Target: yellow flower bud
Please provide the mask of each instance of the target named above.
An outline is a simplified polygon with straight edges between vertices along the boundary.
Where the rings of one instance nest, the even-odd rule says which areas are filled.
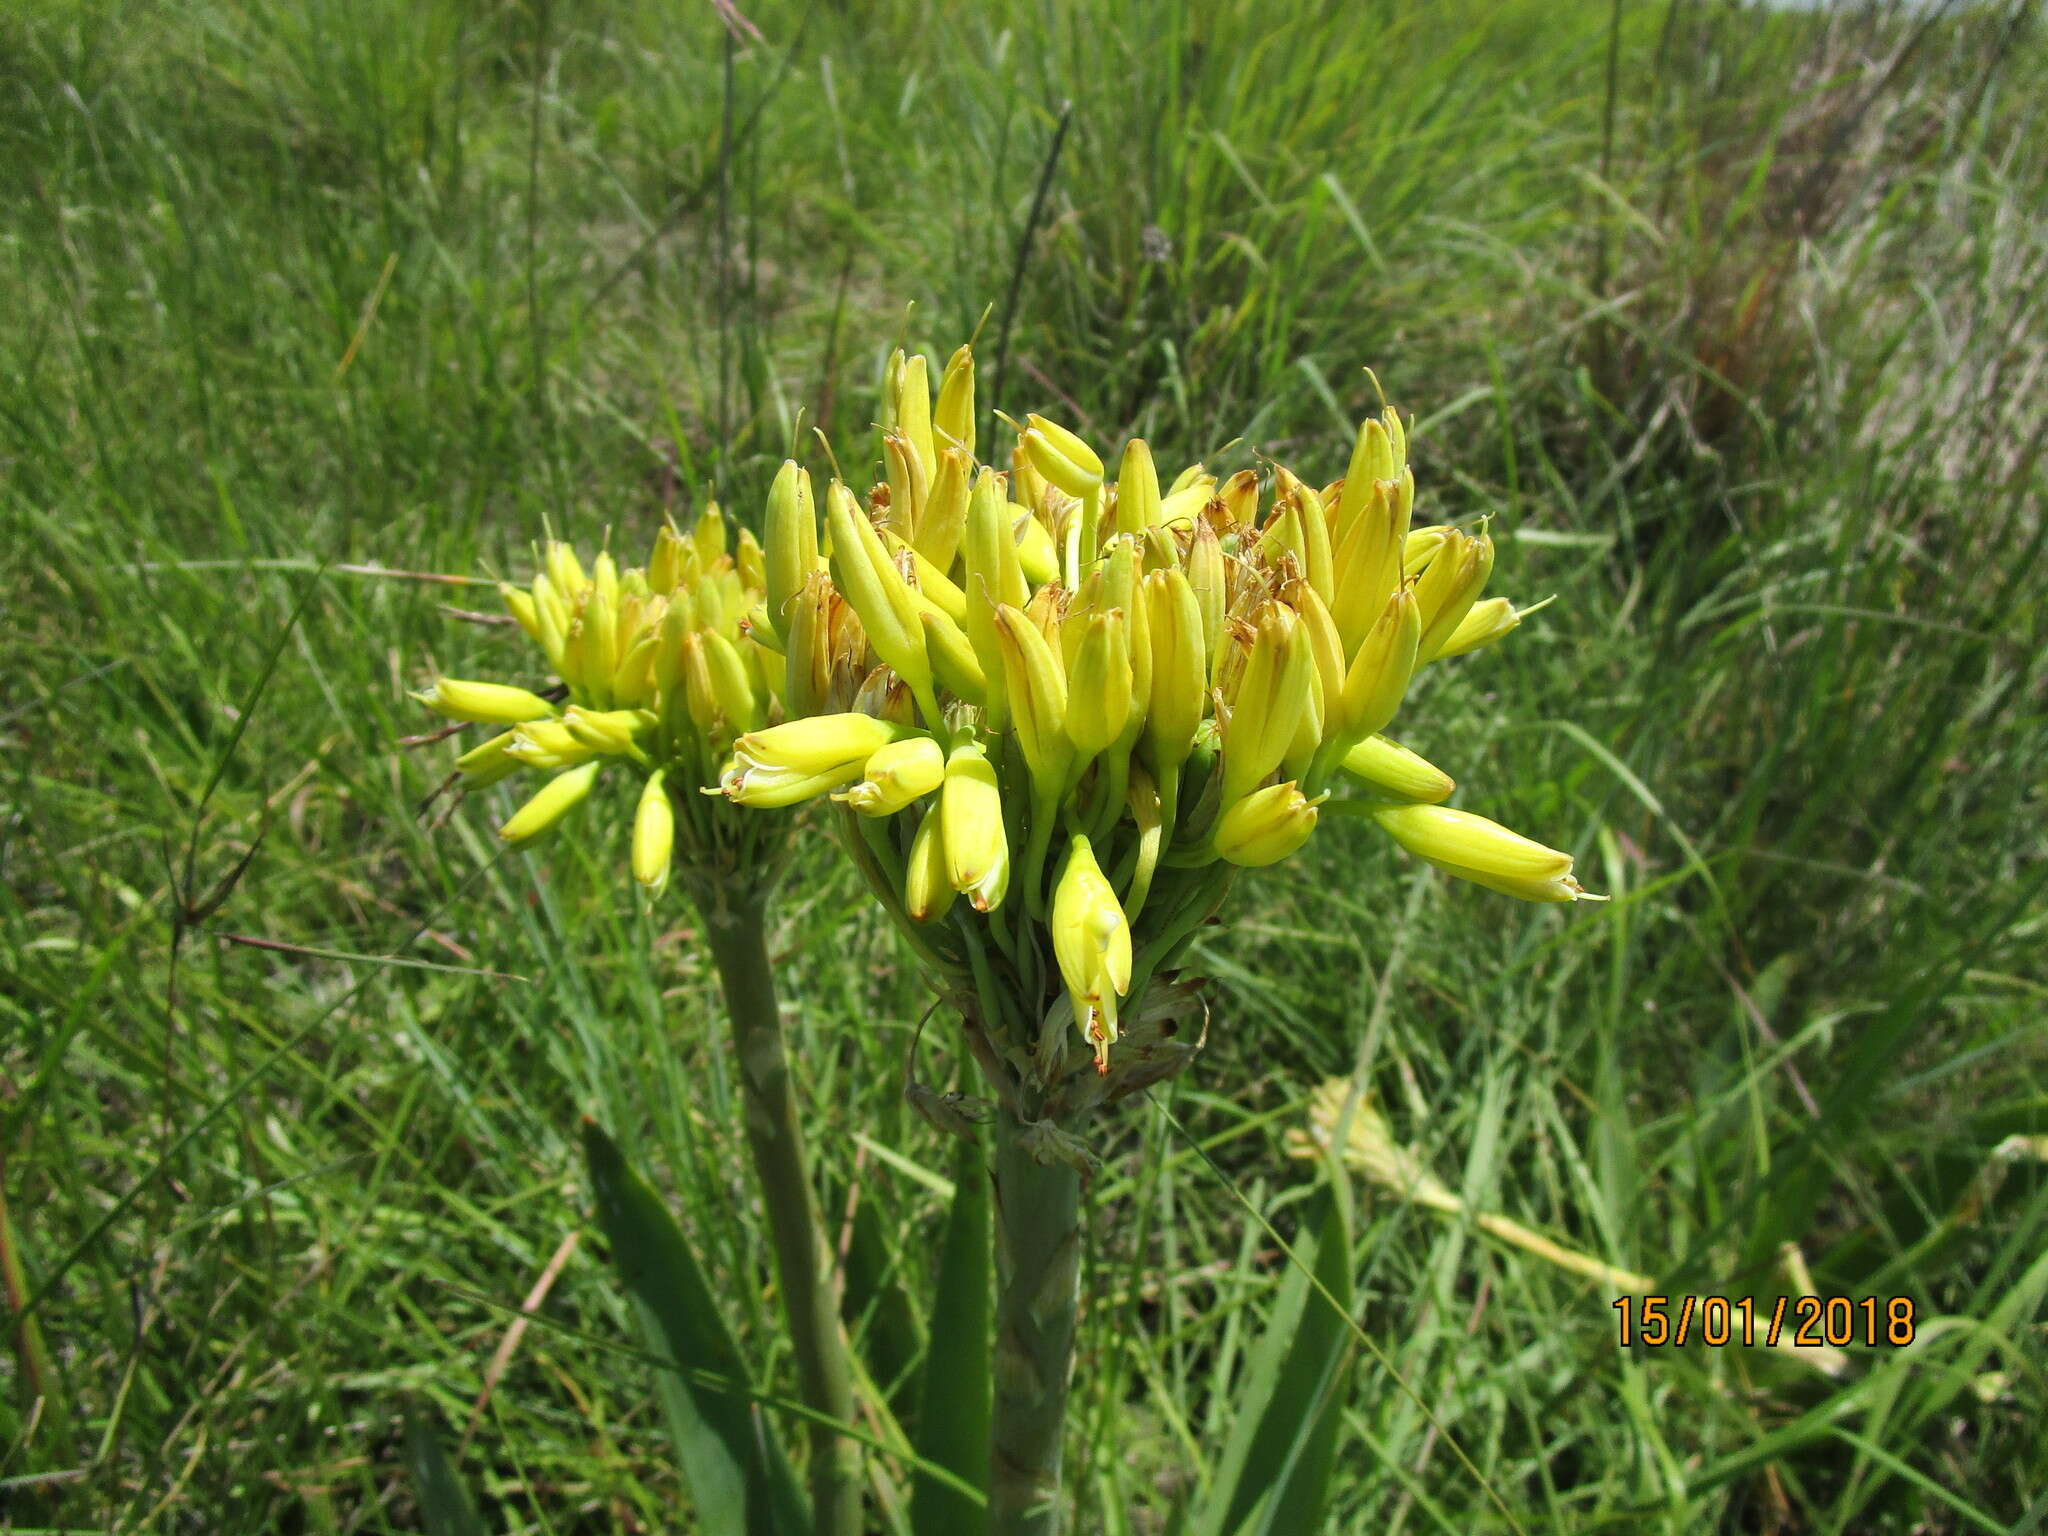
[[[829,708],[833,677],[833,612],[835,605],[844,607],[824,573],[813,572],[790,600],[783,623],[785,628],[783,692],[790,716],[798,718],[815,715]]]
[[[1185,574],[1176,568],[1148,573],[1143,584],[1144,609],[1151,648],[1151,689],[1145,723],[1147,749],[1154,767],[1163,776],[1174,774],[1186,759],[1205,711],[1209,652],[1203,634],[1199,604]]]
[[[1006,603],[998,607],[995,617],[998,643],[1002,651],[1004,685],[1015,732],[1040,794],[1055,795],[1063,791],[1073,752],[1065,730],[1068,703],[1065,673],[1044,635],[1026,613]]]
[[[914,537],[921,522],[930,487],[925,468],[907,439],[899,432],[884,437],[884,451],[887,469],[888,504],[882,524],[905,542]]]
[[[1005,896],[1011,867],[998,778],[983,746],[973,742],[956,747],[947,759],[940,801],[947,879],[953,889],[967,895],[975,909],[985,912],[999,906]]]
[[[1100,870],[1086,835],[1073,836],[1057,881],[1050,914],[1050,927],[1055,955],[1072,1004],[1075,1020],[1094,1049],[1098,1071],[1106,1073],[1108,1049],[1118,1036],[1118,1007],[1132,980],[1132,948],[1130,927],[1109,883]]]
[[[713,501],[707,503],[694,524],[690,538],[698,559],[706,570],[712,566],[727,553],[727,524],[719,505]]]
[[[923,923],[943,918],[959,894],[949,880],[940,807],[932,806],[924,815],[914,835],[905,871],[905,906],[913,920]]]
[[[1474,605],[1491,572],[1495,551],[1490,537],[1482,532],[1477,538],[1456,533],[1417,582],[1416,595],[1422,618],[1422,633],[1418,648],[1418,664],[1434,659]]]
[[[941,610],[932,607],[921,614],[927,653],[937,681],[956,698],[979,707],[987,702],[987,678],[981,662],[964,630]]]
[[[785,460],[771,487],[766,511],[765,588],[769,622],[778,635],[785,635],[790,601],[818,567],[817,519],[809,474],[792,460]]]
[[[664,595],[673,591],[684,579],[683,552],[686,547],[680,536],[671,525],[664,523],[657,531],[646,574],[646,580],[651,591]]]
[[[964,344],[952,354],[942,375],[932,419],[936,450],[942,458],[948,445],[956,446],[971,458],[976,440],[975,401],[975,367],[970,348]]]
[[[675,814],[662,771],[656,771],[647,778],[637,807],[632,831],[630,863],[634,878],[650,895],[658,894],[667,883],[673,854]]]
[[[436,679],[426,690],[414,692],[411,697],[446,718],[459,721],[500,725],[517,725],[554,716],[555,708],[548,701],[527,690],[513,686],[448,678]]]
[[[1156,511],[1156,527],[1191,526],[1211,499],[1214,482],[1203,480],[1163,497]]]
[[[1227,609],[1227,578],[1221,545],[1213,525],[1205,518],[1197,523],[1185,559],[1186,576],[1195,596],[1201,618],[1205,652],[1212,660],[1219,654],[1224,636],[1223,620]]]
[[[1413,576],[1424,570],[1449,541],[1454,531],[1449,525],[1433,525],[1413,530],[1406,537],[1403,550],[1403,575]]]
[[[506,731],[465,752],[457,758],[455,765],[465,789],[476,790],[497,783],[519,771],[524,765],[508,752],[518,732]]]
[[[1316,825],[1319,804],[1327,795],[1311,800],[1302,794],[1296,782],[1290,781],[1261,788],[1233,804],[1219,819],[1213,840],[1217,854],[1231,863],[1247,867],[1264,867],[1290,856],[1304,844]]]
[[[1587,895],[1572,876],[1572,856],[1539,844],[1485,818],[1466,812],[1435,805],[1405,805],[1379,808],[1373,816],[1405,850],[1452,875],[1523,900],[1557,902],[1585,899]]]
[[[1294,612],[1277,602],[1267,602],[1258,615],[1256,632],[1244,669],[1231,693],[1231,710],[1224,734],[1221,803],[1231,805],[1258,786],[1284,759],[1297,734],[1312,685],[1313,658]]]
[[[1029,600],[1029,590],[1022,570],[1000,481],[993,471],[983,470],[976,478],[970,493],[962,544],[963,594],[966,602],[963,626],[984,680],[984,698],[991,728],[1000,730],[1008,717],[1002,673],[1002,655],[996,632],[995,611],[1000,604],[1021,605]]]
[[[499,589],[501,597],[515,621],[526,635],[537,643],[543,642],[543,633],[535,601],[530,591],[508,584],[501,584]]]
[[[1509,599],[1502,597],[1487,599],[1476,603],[1436,653],[1436,660],[1465,654],[1495,644],[1518,627],[1527,615],[1544,605],[1540,603],[1529,609],[1516,609]]]
[[[937,461],[932,429],[932,405],[927,361],[920,353],[905,357],[896,389],[894,430],[905,439],[913,453],[922,485],[929,486],[934,479]]]
[[[808,774],[782,769],[748,768],[736,758],[727,763],[721,774],[716,790],[706,789],[704,794],[719,793],[735,803],[762,809],[778,809],[809,801],[840,787],[859,776],[861,769],[857,763],[833,771]]]
[[[723,728],[735,735],[752,730],[762,724],[766,716],[765,701],[755,687],[754,675],[736,645],[719,632],[711,631],[704,636],[704,652],[712,693]],[[707,721],[707,735],[715,728]]]
[[[1097,756],[1122,735],[1131,708],[1133,683],[1127,622],[1121,609],[1114,609],[1087,617],[1067,675],[1066,733],[1083,760]]]
[[[500,839],[515,846],[529,843],[554,827],[589,795],[601,765],[593,761],[558,774],[520,808],[499,830]]]
[[[743,735],[735,744],[735,755],[744,768],[809,775],[852,769],[849,779],[857,777],[871,755],[906,734],[901,727],[865,714],[841,713],[798,719]]]
[[[512,740],[505,750],[508,755],[524,765],[545,770],[555,770],[584,763],[601,754],[572,734],[564,722],[550,720],[526,723],[512,733]]]
[[[1161,496],[1157,474],[1149,447],[1142,439],[1132,439],[1126,446],[1118,476],[1115,529],[1119,534],[1140,535],[1160,522]]]
[[[1036,414],[1027,416],[1028,428],[1021,440],[1033,466],[1049,482],[1072,497],[1086,497],[1102,485],[1104,474],[1102,460],[1077,434]]]
[[[950,446],[940,451],[938,470],[911,543],[921,559],[942,577],[953,565],[964,530],[970,492],[969,483],[972,462],[967,452]]]
[[[861,814],[874,817],[891,815],[940,786],[946,775],[946,753],[935,739],[920,735],[885,744],[868,756],[861,780],[832,798],[845,803]]]
[[[1059,557],[1057,545],[1049,529],[1027,510],[1013,520],[1014,542],[1020,566],[1028,581],[1035,585],[1053,581],[1059,577]]]
[[[844,485],[834,480],[827,493],[827,523],[832,542],[831,569],[834,582],[860,618],[874,651],[917,693],[930,689],[931,677],[918,610],[908,586],[890,558],[878,532]]]
[[[1357,650],[1343,681],[1335,737],[1348,751],[1350,744],[1383,730],[1398,711],[1415,668],[1421,629],[1419,610],[1412,590],[1405,586],[1395,592]]]
[[[567,602],[573,604],[580,599],[589,581],[572,546],[563,541],[551,540],[543,548],[543,566],[553,588]]]
[[[572,706],[563,716],[561,724],[575,740],[592,751],[602,755],[624,755],[634,753],[640,740],[652,732],[657,719],[651,712],[635,710],[594,711]]]
[[[1333,611],[1347,655],[1352,654],[1377,620],[1403,575],[1401,553],[1407,538],[1406,514],[1393,481],[1369,482],[1359,497],[1354,498],[1348,478],[1344,498],[1347,509],[1333,554]]]
[[[1339,765],[1378,795],[1405,803],[1435,803],[1447,799],[1456,788],[1453,778],[1411,750],[1377,734],[1356,743],[1345,755]]]

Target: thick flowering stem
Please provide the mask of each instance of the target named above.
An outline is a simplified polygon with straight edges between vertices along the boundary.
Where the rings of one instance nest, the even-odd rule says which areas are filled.
[[[994,1386],[989,1479],[989,1536],[1054,1536],[1062,1529],[1061,1472],[1063,1420],[1073,1366],[1080,1243],[1080,1171],[1069,1162],[1040,1163],[1027,1147],[1027,1128],[1006,1108],[996,1116],[994,1179],[998,1272]]]
[[[809,1180],[804,1140],[793,1091],[765,933],[764,892],[731,890],[729,882],[704,883],[694,891],[707,945],[717,967],[731,1024],[744,1098],[746,1133],[768,1216],[787,1325],[796,1357],[803,1401],[827,1419],[847,1425],[854,1415],[851,1367],[817,1203]],[[815,1536],[857,1536],[862,1529],[859,1457],[856,1445],[826,1423],[811,1429],[810,1482]]]

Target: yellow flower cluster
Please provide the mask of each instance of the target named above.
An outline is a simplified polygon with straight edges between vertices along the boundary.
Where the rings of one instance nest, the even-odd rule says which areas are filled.
[[[630,856],[634,877],[652,893],[666,884],[674,855],[679,804],[698,853],[711,838],[695,789],[712,779],[737,739],[780,718],[781,658],[752,637],[768,587],[762,548],[745,528],[734,534],[714,503],[685,532],[663,525],[645,566],[621,569],[609,552],[599,552],[587,568],[569,544],[553,540],[542,546],[531,586],[500,588],[513,619],[538,646],[561,686],[546,697],[516,686],[443,677],[414,697],[449,719],[508,727],[457,759],[463,787],[482,788],[526,769],[549,772],[548,782],[499,829],[507,844],[526,845],[556,826],[589,795],[603,766],[622,762],[644,778],[634,817]]]
[[[1412,525],[1415,486],[1400,418],[1390,409],[1362,424],[1345,478],[1317,489],[1284,468],[1217,478],[1197,463],[1163,484],[1145,442],[1127,445],[1112,483],[1100,455],[1074,433],[1035,414],[1021,424],[1007,473],[976,462],[973,357],[961,347],[932,393],[923,358],[895,355],[885,383],[881,445],[887,477],[862,500],[836,479],[825,492],[822,533],[807,473],[786,463],[769,500],[763,641],[784,651],[789,721],[741,735],[719,784],[742,805],[783,806],[830,793],[851,812],[855,856],[929,960],[954,973],[982,1013],[1011,1013],[1029,1040],[1043,928],[1068,1002],[1101,1072],[1127,999],[1176,954],[1220,901],[1233,867],[1274,864],[1304,845],[1340,772],[1363,788],[1368,815],[1408,850],[1453,874],[1530,901],[1580,898],[1569,857],[1443,802],[1451,778],[1384,735],[1420,666],[1497,642],[1526,611],[1483,593],[1495,556],[1485,529]],[[961,894],[982,919],[945,922]]]

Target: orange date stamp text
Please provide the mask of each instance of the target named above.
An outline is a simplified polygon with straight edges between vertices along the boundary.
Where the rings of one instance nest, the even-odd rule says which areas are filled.
[[[1862,1346],[1876,1348],[1910,1346],[1916,1335],[1916,1305],[1912,1297],[1780,1297],[1761,1305],[1755,1298],[1715,1295],[1621,1296],[1612,1303],[1618,1319],[1618,1345],[1622,1348],[1677,1347],[1696,1342],[1715,1348],[1731,1345],[1802,1348]]]

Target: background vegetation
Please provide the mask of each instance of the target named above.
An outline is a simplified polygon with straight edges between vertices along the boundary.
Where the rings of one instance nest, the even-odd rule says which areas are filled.
[[[1065,103],[1072,111],[1017,293],[1001,403],[1230,468],[1265,453],[1331,478],[1377,377],[1414,417],[1425,503],[1441,518],[1496,514],[1503,592],[1561,599],[1504,646],[1432,681],[1410,743],[1464,780],[1458,801],[1575,849],[1609,906],[1536,911],[1442,881],[1351,826],[1259,881],[1200,954],[1219,979],[1207,1059],[1118,1125],[1095,1202],[1073,1456],[1085,1531],[1152,1532],[1214,1472],[1235,1375],[1286,1268],[1254,1210],[1289,1232],[1308,1177],[1280,1149],[1314,1081],[1358,1070],[1403,1138],[1461,1195],[1684,1292],[1782,1293],[1793,1243],[1822,1293],[1913,1297],[1921,1339],[1831,1380],[1756,1350],[1620,1351],[1605,1291],[1417,1207],[1373,1203],[1358,1230],[1359,1319],[1376,1346],[1353,1373],[1331,1531],[2014,1532],[2048,1522],[2048,1178],[2044,1035],[2043,300],[2048,49],[2028,4],[1783,13],[1718,3],[1212,3],[707,5],[606,0],[18,0],[0,22],[0,1135],[10,1352],[0,1375],[0,1523],[17,1530],[348,1532],[418,1529],[402,1413],[430,1404],[493,1532],[672,1530],[678,1495],[652,1388],[588,1219],[574,1134],[588,1112],[661,1176],[760,1352],[776,1338],[709,977],[673,903],[646,917],[624,896],[622,805],[542,862],[497,856],[491,804],[420,810],[449,752],[393,746],[424,724],[403,692],[432,670],[504,672],[524,648],[450,610],[493,607],[490,591],[389,573],[517,572],[539,524],[634,546],[711,489],[750,518],[775,463],[816,424],[860,474],[880,360],[899,334],[941,355],[978,323],[988,384],[1017,256]],[[782,903],[803,1089],[878,1351],[915,1355],[915,1324],[876,1275],[927,1292],[949,1155],[898,1097],[921,997],[821,838]],[[962,1070],[937,1027],[917,1059],[934,1082]]]

